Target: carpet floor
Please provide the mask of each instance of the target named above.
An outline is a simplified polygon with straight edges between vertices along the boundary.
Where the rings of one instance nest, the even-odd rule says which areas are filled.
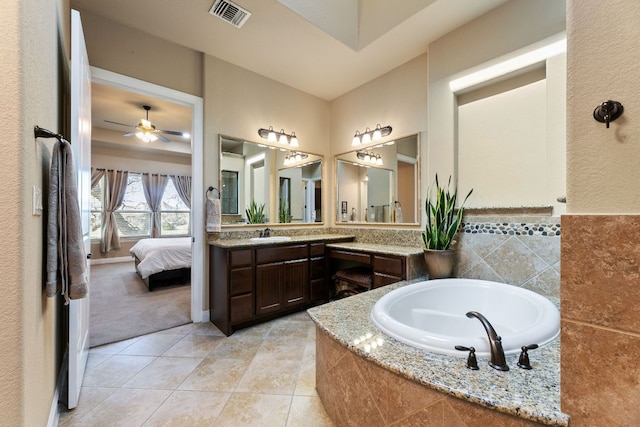
[[[190,312],[191,292],[189,284],[161,287],[150,292],[135,271],[134,261],[120,263],[91,265],[89,342],[90,348],[186,324],[191,322]]]

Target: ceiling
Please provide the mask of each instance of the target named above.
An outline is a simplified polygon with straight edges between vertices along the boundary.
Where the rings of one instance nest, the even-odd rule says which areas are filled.
[[[430,42],[507,1],[503,0],[335,0],[232,0],[252,14],[245,24],[238,28],[208,13],[215,0],[111,0],[107,1],[71,0],[72,8],[98,15],[155,36],[213,56],[323,99],[331,100],[381,75],[426,52]],[[171,115],[163,117],[165,106],[155,100],[157,107],[149,100],[143,101],[127,95],[94,90],[94,126],[104,119],[134,124],[143,116],[142,101],[152,106],[149,119],[160,129],[183,130],[180,123],[171,122]],[[101,96],[108,96],[111,102],[107,103]],[[119,106],[114,98],[121,97]]]

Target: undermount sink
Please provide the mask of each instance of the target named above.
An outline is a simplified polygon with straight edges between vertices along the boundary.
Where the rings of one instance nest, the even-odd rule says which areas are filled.
[[[250,241],[256,243],[270,243],[279,242],[290,241],[292,237],[286,236],[272,236],[268,237],[256,237],[250,238]]]

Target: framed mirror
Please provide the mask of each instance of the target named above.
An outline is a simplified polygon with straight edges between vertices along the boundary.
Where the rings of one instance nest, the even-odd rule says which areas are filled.
[[[370,147],[361,148],[336,156],[337,189],[336,224],[354,223],[375,223],[420,225],[420,198],[419,135],[415,134]]]
[[[220,187],[222,215],[222,225],[265,224],[322,224],[322,191],[323,157],[320,155],[247,141],[242,139],[221,135],[219,139],[220,149]]]

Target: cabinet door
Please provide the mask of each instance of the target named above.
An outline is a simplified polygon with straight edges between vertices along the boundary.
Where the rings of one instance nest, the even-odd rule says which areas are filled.
[[[267,264],[256,266],[256,311],[257,315],[269,313],[280,310],[282,307],[283,296],[282,292],[283,272],[282,263]]]
[[[300,259],[302,260],[288,261],[283,264],[284,281],[283,298],[283,303],[285,308],[306,303],[309,301],[309,281],[308,277],[309,265],[308,259]]]

